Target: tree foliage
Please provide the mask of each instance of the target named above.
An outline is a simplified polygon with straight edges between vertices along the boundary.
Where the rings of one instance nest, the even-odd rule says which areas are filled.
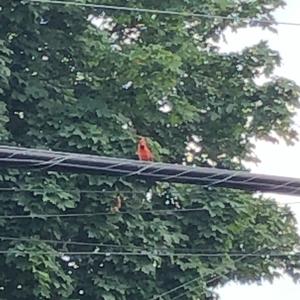
[[[272,139],[275,133],[290,142],[295,141],[296,135],[292,128],[293,113],[298,105],[299,89],[291,80],[269,76],[280,62],[280,56],[263,41],[238,53],[221,53],[213,42],[221,38],[225,29],[260,25],[246,22],[240,18],[256,18],[272,21],[272,11],[283,4],[282,0],[231,1],[227,0],[141,1],[109,0],[106,4],[165,10],[174,10],[234,17],[234,20],[207,19],[133,12],[105,11],[82,7],[47,4],[31,4],[26,1],[2,0],[0,4],[0,94],[0,137],[3,144],[96,154],[117,157],[134,158],[137,135],[147,136],[159,160],[176,163],[186,162],[185,152],[192,152],[194,164],[243,169],[242,160],[255,158],[251,141],[253,137]],[[28,190],[1,192],[0,215],[110,212],[111,205],[118,193],[126,200],[121,210],[129,214],[111,214],[94,217],[62,218],[0,219],[1,236],[23,238],[19,240],[2,239],[0,250],[9,252],[0,256],[0,297],[6,299],[150,299],[195,278],[199,279],[166,295],[163,299],[171,299],[183,293],[181,299],[211,298],[211,294],[207,289],[234,279],[243,282],[259,281],[276,277],[278,268],[298,279],[299,262],[295,256],[270,256],[266,253],[290,252],[299,244],[294,219],[289,209],[280,207],[271,199],[255,197],[250,193],[225,189],[205,189],[194,186],[152,183],[120,178],[39,171],[5,170],[1,172],[1,186]],[[89,255],[57,257],[57,251],[138,252],[148,254],[144,256]],[[215,257],[195,257],[181,255],[161,256],[159,251],[166,253],[216,253],[257,253],[262,255],[238,260],[227,254]],[[173,209],[184,208],[203,208],[201,211],[185,213],[143,214],[140,210]],[[111,246],[86,246],[39,241],[48,239],[106,244]],[[270,78],[263,86],[256,83],[256,78],[262,74]],[[80,192],[104,190],[112,193]],[[186,149],[189,142],[193,142],[194,147]],[[149,189],[153,197],[146,197]]]

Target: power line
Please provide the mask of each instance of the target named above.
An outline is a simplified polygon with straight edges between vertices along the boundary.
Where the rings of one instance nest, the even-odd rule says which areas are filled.
[[[160,299],[162,295],[164,296],[173,292],[179,289],[187,286],[193,283],[198,280],[202,279],[202,276],[199,276],[195,278],[170,290],[158,296],[153,297],[151,300]],[[233,261],[235,263],[239,262],[243,260],[248,257],[252,257],[255,256],[260,257],[257,252],[262,250],[256,250],[251,254],[247,254],[247,253],[242,256],[241,256]],[[216,280],[220,279],[225,276],[223,275],[219,275],[215,277],[210,279],[206,282],[206,285],[212,283]],[[185,292],[182,293],[172,298],[171,299],[171,300],[175,300],[180,298],[186,294]],[[294,253],[289,256],[296,256],[300,255],[300,251],[299,253]],[[188,290],[191,291],[195,290],[199,288],[199,286],[198,286]],[[203,295],[206,292],[202,292],[199,296]],[[271,256],[273,255],[268,255]]]
[[[96,194],[113,195],[122,194],[126,196],[137,195],[145,195],[150,192],[157,196],[162,197],[168,194],[168,193],[172,196],[181,196],[182,198],[191,197],[195,197],[203,195],[203,192],[198,191],[190,192],[186,195],[184,190],[182,195],[180,191],[170,191],[166,190],[161,192],[157,192],[153,190],[143,191],[131,190],[133,191],[125,190],[116,190],[112,191],[104,190],[87,190],[74,188],[72,189],[65,189],[59,190],[61,189],[37,188],[31,188],[27,187],[23,188],[11,187],[0,187],[0,192],[13,192],[20,193],[24,192],[37,193],[49,193],[58,194],[62,192],[72,193],[85,194]],[[300,201],[284,202],[276,201],[271,203],[269,202],[260,202],[254,204],[267,205],[296,205],[300,204]],[[175,200],[180,200],[179,198]]]
[[[186,292],[184,292],[170,299],[171,300],[176,300],[186,295]],[[212,280],[207,280],[209,281],[205,284],[207,285],[207,283],[209,283],[213,282],[213,281],[223,277],[223,276],[219,275],[221,276],[210,279]],[[189,292],[194,291],[200,288],[201,287],[197,286],[193,288],[191,288],[190,287]],[[217,294],[216,293],[208,290],[209,289],[204,287],[205,290],[208,291],[213,294]],[[203,295],[205,292],[204,290],[199,296]],[[191,283],[193,283],[192,281]]]
[[[203,278],[202,274],[201,276],[198,276],[195,278],[177,286],[157,296],[155,296],[150,300],[154,300],[163,299],[161,298],[172,293],[193,283]],[[248,257],[249,257],[249,254],[245,254],[240,257],[234,260],[234,263],[236,263],[243,260]],[[220,275],[210,279],[206,282],[206,285],[218,279],[223,277],[223,275]],[[186,294],[184,293],[182,293],[171,300],[177,299]],[[260,250],[257,250],[252,253],[252,255],[258,254],[256,253]],[[201,295],[203,294],[202,292]]]
[[[171,300],[176,300],[186,295],[186,292],[184,292],[170,299]],[[195,286],[197,287],[189,288],[189,292],[194,291],[200,288],[200,286]],[[207,291],[208,291],[208,288],[202,287]],[[203,291],[201,294],[201,295],[205,293],[207,293]],[[214,294],[213,292],[212,294]]]
[[[185,209],[164,209],[140,210],[122,211],[116,212],[118,213],[108,211],[104,212],[88,213],[81,213],[59,214],[34,214],[34,213],[27,215],[0,215],[0,219],[16,219],[39,218],[57,218],[57,217],[61,218],[84,217],[105,216],[109,215],[128,214],[134,215],[145,214],[159,214],[178,213],[197,212],[207,210],[206,208],[189,208]]]
[[[155,162],[151,163],[143,161],[116,158],[104,157],[93,155],[59,152],[44,150],[4,146],[0,146],[0,166],[4,168],[33,168],[77,173],[84,172],[105,175],[126,177],[133,176],[142,180],[167,181],[181,183],[201,185],[208,188],[212,186],[246,190],[250,192],[256,191],[277,193],[293,195],[300,195],[300,179],[276,176],[265,175],[236,170],[231,170],[193,166],[185,166],[178,164],[159,163]]]
[[[197,191],[187,193],[186,191],[182,191],[182,193],[179,191],[173,191],[175,190],[170,191],[166,190],[161,192],[157,192],[153,190],[143,191],[131,190],[133,191],[125,190],[116,190],[112,191],[104,190],[87,190],[74,188],[72,189],[62,189],[36,188],[24,187],[26,188],[8,187],[0,187],[0,192],[7,192],[20,193],[24,192],[33,193],[49,193],[58,194],[62,192],[84,194],[95,194],[114,195],[121,194],[126,196],[145,195],[150,192],[157,196],[162,197],[168,194],[168,193],[172,196],[181,196],[182,198],[191,197],[195,197],[203,195],[203,192]],[[274,204],[283,205],[295,205],[300,204],[300,201],[282,202],[277,201],[273,203],[265,202],[257,203],[255,204],[268,205],[276,205]],[[179,200],[181,199],[176,199]]]
[[[96,250],[94,251],[59,251],[55,250],[51,251],[35,251],[23,250],[10,249],[6,250],[0,250],[0,254],[19,254],[19,255],[23,254],[46,255],[54,255],[58,257],[61,257],[65,255],[76,256],[150,256],[171,257],[175,256],[180,257],[224,257],[224,255],[229,255],[235,257],[239,257],[233,262],[237,262],[248,257],[258,257],[262,258],[269,257],[298,256],[300,256],[300,253],[279,253],[259,254],[258,250],[251,253],[241,254],[232,254],[228,253],[224,254],[198,253],[163,253],[146,251],[142,252],[129,252],[117,251],[119,252],[109,251],[101,252]],[[196,281],[203,278],[199,276],[170,290],[152,298],[153,299],[159,299],[163,297]],[[220,275],[207,281],[206,284],[214,281],[223,276]],[[176,299],[180,296],[180,297],[185,294],[179,294]]]
[[[255,23],[265,25],[279,25],[296,26],[300,26],[300,23],[292,22],[278,21],[278,22],[271,20],[262,20],[254,18],[253,19],[236,17],[228,16],[214,15],[202,13],[183,12],[177,11],[166,10],[150,9],[133,7],[119,6],[107,5],[87,3],[83,3],[71,1],[64,1],[52,0],[54,1],[46,0],[30,0],[31,3],[40,4],[48,4],[67,5],[71,5],[75,6],[93,8],[95,9],[112,10],[131,12],[146,13],[157,14],[170,15],[186,17],[192,17],[208,19],[230,20],[235,21],[241,21],[249,23]]]
[[[4,158],[0,158],[0,162],[5,166],[22,167],[49,169],[67,170],[88,171],[99,171],[103,174],[120,175],[127,177],[136,175],[152,179],[164,181],[171,177],[176,182],[198,183],[206,184],[206,186],[216,185],[227,186],[226,183],[230,183],[230,187],[238,188],[239,184],[245,185],[245,188],[252,189],[258,188],[256,180],[263,178],[266,182],[260,183],[263,189],[280,192],[280,188],[283,188],[291,193],[297,192],[300,184],[299,180],[290,178],[253,174],[243,171],[235,171],[212,168],[190,167],[185,167],[181,165],[174,165],[162,163],[149,163],[133,160],[103,157],[92,155],[88,155],[71,153],[55,152],[45,150],[0,146],[0,154],[6,155]],[[275,178],[281,181],[279,185],[272,182]],[[192,177],[183,175],[189,173],[196,174]],[[172,168],[172,174],[175,170],[175,175],[170,176],[170,168]],[[294,186],[287,185],[296,183],[296,191]],[[202,169],[202,174],[197,170]],[[239,176],[243,178],[240,182]]]
[[[223,275],[219,275],[213,278],[212,278],[206,282],[206,285],[210,283],[212,283],[216,280],[220,279],[225,276]],[[186,292],[184,292],[180,294],[170,299],[172,300],[176,300],[186,295]],[[191,288],[190,287],[189,291],[193,291],[199,289],[199,286],[195,286],[197,287]],[[199,278],[195,278],[197,279],[186,283],[185,286],[189,285],[195,281],[200,279]],[[242,257],[239,259],[235,260],[235,262],[237,262],[249,256],[245,255],[247,256]],[[206,293],[204,290],[199,296],[200,296]],[[203,288],[207,291],[208,291],[208,288]],[[216,294],[214,292],[210,291],[209,292]]]
[[[117,245],[113,244],[99,243],[91,242],[71,241],[72,240],[64,241],[60,240],[40,239],[32,238],[16,237],[0,236],[0,240],[12,241],[27,242],[41,242],[53,244],[71,245],[82,246],[87,246],[102,247],[121,248],[125,248],[125,246]]]
[[[239,257],[233,261],[237,262],[248,257],[253,257],[268,258],[273,257],[296,256],[300,256],[300,252],[298,253],[293,252],[279,253],[269,252],[271,253],[257,253],[262,250],[257,250],[253,252],[249,253],[212,253],[178,253],[174,252],[170,253],[155,251],[152,252],[148,251],[135,252],[111,251],[98,251],[98,249],[94,251],[59,251],[55,250],[51,251],[30,251],[26,250],[24,251],[11,249],[9,250],[0,250],[0,254],[26,254],[43,255],[68,256],[66,255],[75,256],[148,256],[171,257],[175,256],[180,257],[224,257],[225,255],[233,257]],[[50,240],[30,239],[26,238],[4,237],[0,237],[0,239],[4,239],[18,241],[29,241],[42,242],[61,243],[65,244],[72,243],[78,245],[94,245],[94,243],[76,242],[64,241]],[[202,275],[195,278],[170,290],[152,298],[153,299],[159,299],[200,279],[202,279]],[[214,281],[223,276],[220,275],[207,281],[206,284]],[[178,299],[186,293],[182,293],[174,298],[172,298],[173,300]],[[194,290],[199,287],[196,287],[191,290]]]
[[[120,214],[121,215],[138,215],[149,214],[168,215],[194,212],[207,211],[210,209],[206,207],[201,208],[197,207],[198,208],[166,209],[159,209],[137,210],[120,211],[118,212],[106,211],[90,213],[70,213],[60,214],[32,213],[27,215],[23,214],[5,215],[0,215],[0,220],[3,219],[13,220],[14,219],[30,219],[39,218],[43,219],[60,218],[75,218],[86,217],[107,216],[111,216]],[[289,202],[285,203],[256,203],[262,205],[277,205],[275,204],[282,205],[296,205],[300,204],[300,202]]]
[[[197,253],[160,253],[157,251],[149,252],[151,251],[135,252],[131,252],[117,251],[119,252],[111,251],[96,251],[98,250],[92,251],[59,251],[55,250],[51,251],[39,251],[21,250],[10,249],[6,250],[0,250],[0,254],[33,254],[48,255],[52,255],[55,253],[56,256],[70,255],[71,256],[147,256],[170,257],[174,257],[172,256],[181,257],[223,257],[226,255],[224,254]],[[265,258],[266,256],[273,257],[300,256],[300,253],[280,253],[278,254],[274,253],[266,255],[256,254],[258,255],[252,254],[248,254],[247,257],[258,257]],[[242,257],[245,255],[237,254],[226,254],[233,257]]]
[[[2,192],[23,193],[21,192],[27,193],[25,192],[32,193],[52,193],[57,194],[63,192],[78,194],[94,194],[115,195],[120,194],[132,196],[130,195],[145,195],[148,193],[152,193],[158,196],[164,196],[168,194],[175,196],[190,197],[203,195],[203,191],[198,191],[188,192],[188,196],[186,191],[183,190],[182,192],[173,190],[165,190],[161,191],[149,190],[142,191],[136,190],[92,190],[94,189],[89,190],[77,188],[63,189],[46,188],[40,188],[20,187],[22,188],[14,187],[0,187],[0,193]],[[286,202],[280,202],[276,201],[277,204],[300,204],[300,201]]]
[[[141,191],[131,190],[133,191],[127,190],[116,190],[112,191],[106,190],[87,190],[74,188],[72,189],[62,189],[40,188],[33,188],[27,187],[23,188],[11,187],[0,187],[0,192],[43,192],[56,193],[65,192],[85,194],[94,194],[92,193],[99,194],[115,194],[119,193],[126,194],[134,194],[132,195],[139,194],[145,194],[148,192],[146,191]]]
[[[160,253],[170,255],[185,255],[189,256],[193,255],[197,256],[201,255],[206,256],[218,257],[222,257],[226,255],[233,256],[252,255],[254,252],[236,251],[213,251],[205,249],[189,248],[167,248],[159,247],[151,248],[151,252],[143,247],[131,245],[120,245],[103,243],[91,242],[87,242],[68,240],[58,240],[42,239],[22,237],[0,236],[0,240],[6,241],[27,242],[33,242],[55,244],[79,246],[89,246],[98,247],[117,248],[121,249],[128,248],[140,251],[138,252],[126,251],[126,253],[138,253],[144,254],[149,252],[158,254]],[[268,250],[255,255],[261,257],[267,256],[290,255],[290,252],[276,252]],[[107,250],[105,253],[116,253]]]
[[[201,279],[202,279],[202,276],[199,276],[185,283],[179,285],[174,288],[171,289],[157,296],[153,296],[155,297],[151,298],[151,300],[164,299],[161,297],[163,297],[172,293],[186,286],[191,284],[192,283]]]

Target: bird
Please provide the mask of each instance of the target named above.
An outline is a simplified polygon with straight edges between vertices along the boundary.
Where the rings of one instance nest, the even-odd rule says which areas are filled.
[[[154,159],[153,155],[148,145],[145,137],[141,137],[138,143],[137,152],[137,153],[139,160],[149,161],[153,161]]]
[[[115,213],[120,211],[120,210],[122,206],[123,201],[124,201],[122,197],[119,194],[114,200],[114,204],[112,208],[111,207],[111,211]]]

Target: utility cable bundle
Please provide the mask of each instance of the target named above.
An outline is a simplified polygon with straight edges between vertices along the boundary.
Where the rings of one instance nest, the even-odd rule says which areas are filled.
[[[125,179],[131,177],[149,181],[164,181],[178,183],[202,185],[208,188],[213,187],[224,187],[249,191],[269,192],[292,195],[300,195],[300,179],[251,173],[246,171],[228,170],[224,169],[190,166],[186,166],[178,164],[173,164],[124,159],[82,154],[61,152],[6,146],[0,146],[0,168],[21,168],[47,170],[78,173],[88,173],[102,175],[118,176]]]

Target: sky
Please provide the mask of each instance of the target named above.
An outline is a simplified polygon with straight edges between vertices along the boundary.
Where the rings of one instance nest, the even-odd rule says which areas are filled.
[[[240,30],[236,33],[227,32],[226,36],[227,42],[221,44],[222,51],[237,51],[242,49],[246,46],[250,46],[262,40],[267,40],[272,49],[279,51],[282,58],[282,62],[280,67],[276,69],[276,74],[293,80],[300,85],[300,76],[299,72],[300,68],[300,43],[298,39],[300,35],[300,26],[277,26],[278,33],[276,34],[258,29],[249,28]],[[275,175],[294,177],[300,178],[300,141],[293,146],[288,146],[282,141],[278,144],[274,144],[261,141],[256,141],[256,153],[261,162],[259,165],[248,165],[253,172]],[[283,278],[275,280],[273,284],[265,282],[261,285],[240,285],[236,283],[229,283],[222,288],[218,290],[221,300],[265,300],[269,299],[276,300],[281,300],[286,297],[289,300],[300,300],[300,284],[296,285],[289,277],[285,276]],[[276,11],[274,15],[278,21],[300,22],[300,0],[285,0],[287,4],[285,8]],[[276,195],[268,194],[280,202],[300,202],[300,197],[294,197],[282,195]],[[290,206],[300,225],[300,204],[295,203]],[[300,135],[300,111],[295,118],[295,123]],[[300,227],[298,226],[299,235],[300,233]]]

